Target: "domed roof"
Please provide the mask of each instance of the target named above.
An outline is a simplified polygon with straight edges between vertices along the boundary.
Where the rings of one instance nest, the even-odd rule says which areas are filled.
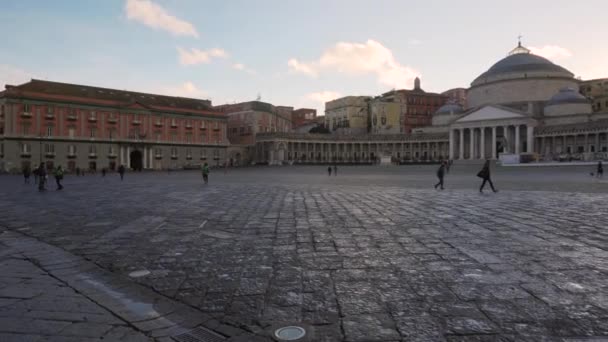
[[[546,106],[556,105],[561,104],[584,103],[589,103],[588,99],[574,89],[567,87],[559,90],[559,92],[553,96],[551,98],[547,103]]]
[[[459,104],[453,101],[448,101],[448,102],[439,108],[435,113],[435,115],[448,114],[458,114],[464,112],[463,107]]]
[[[475,83],[486,78],[503,74],[514,73],[543,72],[558,73],[566,77],[572,77],[575,75],[566,69],[558,65],[554,64],[546,58],[530,53],[530,50],[520,45],[512,50],[510,54],[496,63],[485,72],[476,78],[472,83]]]

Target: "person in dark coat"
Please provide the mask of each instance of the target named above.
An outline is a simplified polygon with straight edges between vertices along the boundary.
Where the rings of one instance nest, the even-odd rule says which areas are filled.
[[[124,165],[120,165],[118,169],[118,170],[121,180],[122,181],[124,177],[125,172],[125,168]]]
[[[59,165],[54,171],[54,176],[56,180],[57,188],[57,190],[61,190],[64,188],[62,184],[61,183],[62,180],[64,175],[64,170],[63,170],[61,165]]]
[[[597,178],[603,178],[603,166],[602,161],[599,161],[597,167]]]
[[[440,189],[443,190],[444,190],[444,177],[446,169],[447,163],[445,162],[441,162],[441,164],[438,170],[437,171],[437,176],[439,180],[439,181],[434,187],[436,190],[440,185]]]
[[[328,172],[328,174],[330,177],[332,173],[332,169],[331,166],[328,166],[328,170],[327,168]]]
[[[38,169],[38,175],[39,179],[38,184],[38,188],[40,192],[45,191],[46,191],[45,185],[47,177],[47,171],[45,167],[44,163],[41,163]]]
[[[30,179],[31,171],[29,166],[25,166],[23,170],[24,182],[24,184],[28,184],[30,183]]]
[[[477,175],[479,177],[483,179],[483,181],[480,187],[480,193],[483,193],[483,189],[487,181],[489,183],[491,188],[494,193],[499,192],[495,188],[492,182],[490,174],[490,161],[486,160],[482,169]]]

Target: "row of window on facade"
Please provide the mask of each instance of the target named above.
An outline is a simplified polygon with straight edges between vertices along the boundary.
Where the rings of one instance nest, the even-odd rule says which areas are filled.
[[[239,127],[233,127],[230,132],[230,133],[234,135],[238,134],[243,135],[248,135],[252,134],[252,131],[253,127],[251,126],[243,126]],[[263,132],[288,132],[287,128],[281,129],[277,129],[273,126],[267,127],[269,126],[259,126],[258,128],[258,132],[262,133]]]
[[[207,134],[200,134],[198,142],[203,143],[210,143],[214,142],[217,143],[221,142],[221,136],[220,132],[214,132],[210,138]],[[146,135],[145,132],[138,128],[136,128],[130,131],[129,138],[134,139],[144,140]],[[110,128],[106,130],[107,135],[103,138],[113,139],[117,138],[117,129],[113,128]],[[30,135],[31,127],[30,123],[22,123],[22,135],[26,136]],[[49,137],[53,137],[55,132],[55,126],[47,126],[46,131],[44,136]],[[188,143],[194,143],[194,135],[191,133],[185,133],[183,142]],[[91,138],[97,138],[98,136],[96,127],[89,127],[88,132],[88,136]],[[75,138],[76,134],[76,127],[68,127],[68,138]],[[170,138],[170,142],[182,142],[177,133],[171,133]],[[158,131],[155,131],[155,139],[158,143],[162,141],[162,133]]]
[[[43,152],[47,155],[55,155],[55,144],[44,144]],[[20,150],[22,154],[31,154],[32,150],[32,145],[29,143],[21,143]],[[75,156],[77,152],[77,145],[67,145],[67,152],[68,156]],[[90,145],[88,148],[88,155],[97,155],[97,145]],[[109,156],[116,156],[116,148],[113,146],[109,146],[107,151]],[[170,151],[172,157],[177,157],[179,154],[179,149],[176,147],[172,147]],[[158,157],[162,156],[162,148],[154,148],[155,156]],[[192,157],[192,148],[186,148],[185,151],[186,157]],[[206,149],[201,149],[200,154],[201,158],[206,158],[208,154]],[[213,158],[219,157],[219,150],[215,149],[213,151]]]
[[[193,128],[196,122],[200,122],[199,128],[203,129],[207,129],[207,125],[206,121],[198,120],[181,120],[180,122],[187,128]],[[68,115],[68,119],[75,119],[80,110],[76,108],[68,108],[67,111]],[[89,111],[88,120],[91,121],[96,121],[98,112],[94,111]],[[133,121],[134,124],[139,124],[143,121],[144,115],[135,115]],[[23,114],[31,114],[31,109],[30,111],[31,105],[29,104],[24,104]],[[46,106],[47,110],[46,115],[54,115],[54,107],[50,106]],[[116,121],[117,117],[116,113],[108,111],[109,115],[108,119]],[[171,118],[171,126],[175,128],[179,127],[178,122],[175,118]],[[162,119],[157,117],[154,125],[162,125]],[[216,121],[213,126],[214,129],[220,129],[220,123]],[[41,108],[37,106],[36,113],[38,116],[42,115]],[[2,106],[2,114],[4,114],[4,106]]]

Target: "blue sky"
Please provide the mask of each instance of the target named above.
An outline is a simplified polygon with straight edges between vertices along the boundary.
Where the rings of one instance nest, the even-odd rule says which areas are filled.
[[[325,1],[247,0],[206,1],[198,0],[1,0],[0,5],[0,29],[3,35],[0,57],[0,83],[19,83],[35,78],[175,95],[208,98],[215,104],[252,100],[260,93],[262,100],[278,105],[304,106],[322,109],[325,101],[341,95],[376,95],[394,88],[411,87],[413,78],[419,74],[424,90],[440,92],[454,87],[467,87],[471,81],[514,47],[520,34],[525,45],[584,78],[608,77],[608,53],[606,16],[608,0],[590,0],[583,2],[555,0],[504,1],[500,2],[476,0],[449,1],[329,0]]]

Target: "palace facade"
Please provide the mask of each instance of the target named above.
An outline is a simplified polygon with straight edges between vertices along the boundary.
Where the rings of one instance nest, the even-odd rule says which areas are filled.
[[[0,95],[0,105],[2,116],[0,143],[0,168],[6,171],[19,170],[27,166],[32,168],[44,162],[49,169],[60,164],[70,171],[79,168],[85,170],[116,169],[120,164],[135,170],[150,169],[185,168],[206,162],[214,166],[224,162],[228,145],[226,116],[212,107],[210,101],[135,92],[38,80],[32,80],[24,84],[16,86],[7,85]]]

